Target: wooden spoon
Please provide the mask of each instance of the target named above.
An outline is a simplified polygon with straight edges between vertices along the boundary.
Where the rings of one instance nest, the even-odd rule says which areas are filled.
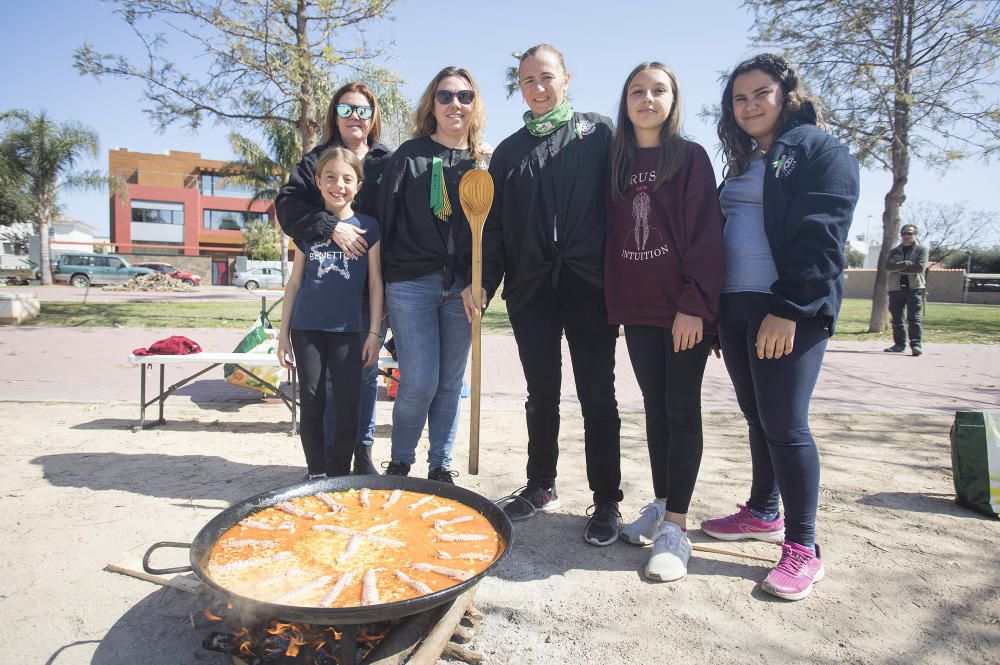
[[[488,171],[480,168],[473,168],[462,177],[459,187],[459,199],[470,226],[472,238],[472,261],[471,290],[477,313],[472,322],[472,372],[470,429],[469,474],[478,475],[479,457],[480,405],[481,387],[481,346],[482,280],[482,235],[485,222],[493,202],[494,190],[493,180]]]

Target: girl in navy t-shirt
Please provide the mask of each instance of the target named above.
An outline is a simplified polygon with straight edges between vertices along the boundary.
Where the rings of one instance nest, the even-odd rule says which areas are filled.
[[[278,354],[282,367],[297,369],[301,414],[300,435],[310,478],[348,474],[358,432],[358,412],[362,365],[369,366],[377,360],[380,343],[379,329],[383,314],[383,285],[380,266],[379,227],[374,217],[353,213],[351,204],[362,182],[362,166],[354,153],[342,147],[333,147],[322,153],[317,163],[316,182],[323,196],[326,208],[342,222],[363,229],[368,243],[368,253],[352,260],[329,238],[298,244],[292,272],[285,290]],[[333,376],[333,395],[336,424],[332,450],[327,452],[324,445],[323,416],[325,405],[327,371]],[[365,329],[362,314],[363,294],[368,288],[371,324]]]

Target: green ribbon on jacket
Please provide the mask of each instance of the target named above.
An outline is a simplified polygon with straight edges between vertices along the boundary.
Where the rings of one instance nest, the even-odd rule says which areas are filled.
[[[434,157],[432,160],[431,177],[430,200],[430,206],[435,215],[441,220],[447,222],[452,212],[452,209],[444,181],[443,170],[443,163],[440,157]]]

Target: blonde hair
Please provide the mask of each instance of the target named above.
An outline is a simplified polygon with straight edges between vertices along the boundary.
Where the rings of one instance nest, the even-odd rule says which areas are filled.
[[[359,184],[363,181],[363,170],[361,162],[353,151],[341,146],[334,146],[323,151],[318,158],[316,169],[316,176],[318,179],[325,165],[331,161],[342,161],[348,164],[354,171],[357,176]]]
[[[468,131],[467,141],[474,160],[481,160],[479,149],[486,122],[486,113],[479,87],[469,71],[463,68],[449,66],[441,70],[432,80],[422,94],[415,113],[413,138],[417,138],[431,135],[437,130],[437,122],[434,115],[435,94],[438,86],[443,79],[450,77],[456,77],[466,80],[474,94],[472,105],[472,116]]]

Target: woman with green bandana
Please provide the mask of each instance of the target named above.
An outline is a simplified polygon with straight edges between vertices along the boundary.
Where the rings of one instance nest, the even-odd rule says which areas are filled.
[[[501,248],[502,261],[485,263],[485,284],[496,284],[503,274],[505,298],[527,384],[526,416],[528,433],[527,485],[512,496],[504,511],[514,520],[528,519],[537,511],[552,511],[560,505],[555,486],[558,447],[561,370],[561,339],[565,332],[584,419],[584,440],[589,483],[595,508],[583,538],[593,545],[609,545],[617,540],[621,523],[617,502],[621,501],[619,446],[620,423],[614,388],[614,354],[618,328],[607,324],[603,282],[607,164],[612,131],[609,117],[574,111],[566,95],[570,79],[561,54],[547,43],[525,50],[519,65],[519,88],[529,109],[524,116],[525,126],[499,144],[489,165],[495,187],[494,203],[487,225],[486,252]]]
[[[471,317],[477,314],[470,292],[472,243],[469,225],[459,202],[458,185],[463,175],[480,161],[479,146],[486,114],[475,80],[466,69],[447,67],[439,72],[424,91],[416,112],[414,138],[400,145],[388,163],[379,192],[377,217],[382,229],[382,257],[387,307],[399,362],[400,384],[393,411],[391,460],[386,468],[386,475],[407,475],[416,460],[416,446],[427,423],[430,446],[428,478],[452,484],[454,472],[449,470],[458,420],[460,394],[471,342]]]

